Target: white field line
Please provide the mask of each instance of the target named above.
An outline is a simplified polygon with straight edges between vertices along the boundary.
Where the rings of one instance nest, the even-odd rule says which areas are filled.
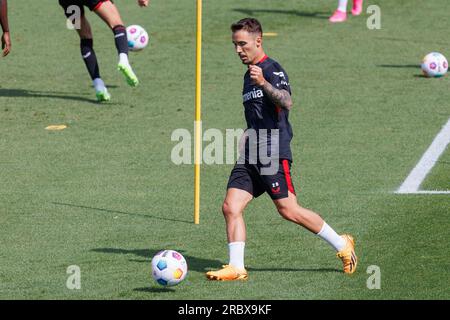
[[[437,191],[429,190],[419,190],[415,192],[403,192],[403,194],[435,194],[450,194],[450,191],[441,191],[435,190]],[[401,192],[396,192],[399,193]]]
[[[450,194],[450,190],[446,191],[433,191],[419,190],[420,186],[450,142],[450,118],[435,138],[430,146],[424,154],[418,163],[397,191],[398,194]]]

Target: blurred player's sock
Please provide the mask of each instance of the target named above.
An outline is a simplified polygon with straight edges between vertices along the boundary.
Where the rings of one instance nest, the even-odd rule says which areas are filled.
[[[127,34],[126,29],[123,25],[118,25],[113,28],[113,31],[115,39],[115,44],[119,55],[122,53],[126,55],[127,55],[129,50],[128,45]]]
[[[356,16],[361,14],[362,13],[363,1],[364,0],[353,0],[352,14]]]
[[[93,84],[96,91],[100,91],[104,89],[106,87],[104,82],[101,78],[97,78],[93,80]]]
[[[126,65],[130,65],[129,62],[128,55],[124,53],[120,53],[119,56],[119,63],[122,64]]]
[[[96,95],[98,103],[99,102],[103,102],[110,101],[111,97],[105,86],[101,91],[96,91]]]
[[[101,77],[100,76],[99,67],[95,52],[93,48],[93,39],[81,39],[80,45],[81,53],[82,56],[92,80],[96,79]]]
[[[344,249],[346,245],[346,242],[344,238],[339,235],[325,222],[324,223],[321,230],[317,235],[321,238],[327,242],[338,252]]]
[[[97,78],[93,80],[93,83],[96,93],[97,100],[100,102],[106,101],[110,101],[111,97],[102,79],[101,78]]]
[[[348,0],[339,0],[337,11],[338,10],[342,12],[347,12],[347,10]]]
[[[206,273],[206,277],[210,280],[230,281],[235,280],[245,280],[248,278],[248,274],[244,266],[244,254],[245,242],[232,242],[228,244],[229,250],[229,265],[224,265],[222,269],[215,271],[210,271]]]
[[[233,266],[238,269],[244,269],[244,254],[245,242],[233,242],[228,244],[229,250],[229,265]]]

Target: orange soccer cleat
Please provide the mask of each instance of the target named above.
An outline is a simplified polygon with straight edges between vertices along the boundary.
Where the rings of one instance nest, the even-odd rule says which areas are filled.
[[[215,271],[210,271],[206,273],[206,277],[210,280],[224,281],[243,280],[247,280],[248,276],[248,272],[244,269],[240,270],[230,265],[224,265],[222,269]]]
[[[356,271],[357,263],[357,257],[355,251],[355,246],[353,237],[350,235],[344,234],[342,236],[346,242],[346,244],[345,248],[337,253],[337,257],[341,259],[343,263],[343,265],[344,273],[348,274],[352,274]]]

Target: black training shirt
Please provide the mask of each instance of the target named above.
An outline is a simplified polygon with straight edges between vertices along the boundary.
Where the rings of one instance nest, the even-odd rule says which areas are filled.
[[[288,120],[289,112],[287,109],[276,106],[266,94],[261,87],[253,84],[248,70],[244,76],[243,99],[243,103],[245,110],[245,116],[247,124],[247,129],[255,129],[258,139],[257,138],[258,151],[263,144],[268,150],[267,155],[272,157],[276,155],[273,147],[271,153],[271,133],[270,129],[278,129],[278,136],[272,134],[272,144],[276,141],[279,145],[279,158],[292,161],[292,156],[290,148],[290,142],[293,136],[291,125]],[[291,93],[288,76],[279,63],[266,56],[255,65],[262,69],[265,80],[271,84],[276,89],[283,89]],[[246,143],[246,160],[248,160],[248,152],[249,148],[248,143]],[[260,129],[267,129],[267,135],[261,133]]]

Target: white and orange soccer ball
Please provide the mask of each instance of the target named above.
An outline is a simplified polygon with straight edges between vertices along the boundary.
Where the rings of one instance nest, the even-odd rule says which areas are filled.
[[[421,68],[425,76],[430,77],[442,77],[447,73],[448,69],[448,62],[444,55],[437,52],[432,52],[425,56],[422,61]]]
[[[164,250],[157,253],[153,258],[151,263],[152,267],[152,276],[160,285],[165,286],[174,286],[178,284],[184,280],[187,274],[188,269],[186,261],[182,254],[176,251],[172,250]]]
[[[127,27],[127,31],[128,45],[130,51],[140,51],[147,47],[149,41],[149,37],[148,34],[144,28],[138,25],[132,25]]]

